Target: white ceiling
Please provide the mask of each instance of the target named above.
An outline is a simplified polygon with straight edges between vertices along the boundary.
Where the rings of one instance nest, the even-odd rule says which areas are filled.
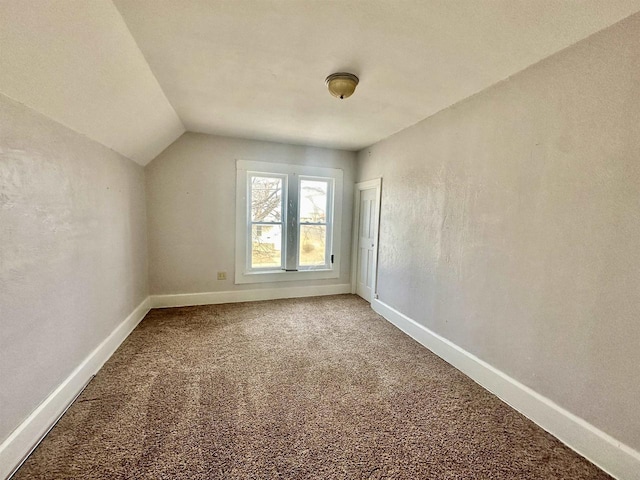
[[[186,130],[217,134],[358,150],[413,124],[640,10],[640,0],[133,0],[7,0],[0,0],[0,92],[145,165]],[[353,97],[341,101],[329,95],[323,82],[326,75],[343,69],[359,75],[361,82]]]
[[[149,162],[184,132],[184,127],[170,104],[114,5],[108,0],[0,0],[0,93],[28,106],[128,157],[143,165]]]
[[[640,0],[232,0],[114,0],[116,5],[166,94],[188,130],[192,131],[357,150],[415,123],[640,10]],[[362,80],[353,97],[341,101],[328,95],[323,81],[328,74],[344,70],[357,74]]]

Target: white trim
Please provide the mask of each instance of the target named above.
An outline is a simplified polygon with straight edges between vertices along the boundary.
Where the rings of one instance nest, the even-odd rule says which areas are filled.
[[[174,307],[243,302],[290,298],[343,294],[348,294],[351,290],[351,284],[337,284],[333,285],[327,285],[296,287],[276,287],[272,288],[198,293],[184,294],[154,295],[150,297],[151,308],[157,308]]]
[[[343,171],[340,169],[307,165],[272,162],[251,161],[238,159],[236,162],[236,168],[240,170],[259,173],[272,174],[274,173],[283,175],[292,174],[307,176],[327,177],[331,177],[335,174],[336,170]]]
[[[358,251],[359,243],[360,215],[360,196],[362,191],[374,188],[376,189],[376,195],[375,206],[377,210],[374,217],[375,221],[374,226],[374,236],[376,240],[376,244],[373,253],[373,260],[372,264],[373,276],[371,291],[372,300],[377,298],[377,271],[378,255],[379,233],[381,202],[381,196],[382,178],[378,178],[354,184],[354,211],[352,233],[352,243],[351,286],[351,293],[356,295],[357,285]]]
[[[89,381],[100,369],[149,311],[149,299],[147,296],[123,322],[118,325],[106,339],[87,356],[84,360],[11,434],[0,446],[0,478],[9,478],[35,448],[79,394]]]
[[[343,169],[302,165],[236,160],[236,208],[235,267],[234,280],[235,284],[245,284],[330,279],[335,279],[340,277],[342,217],[344,181]],[[247,259],[249,255],[246,242],[247,228],[249,224],[247,172],[252,172],[270,174],[321,177],[333,179],[332,218],[330,245],[332,250],[329,254],[334,256],[334,260],[329,269],[307,269],[296,271],[247,271]]]
[[[371,308],[395,326],[475,381],[560,440],[572,449],[614,477],[623,480],[640,480],[640,453],[617,440],[501,371],[413,320],[380,300],[373,299]]]

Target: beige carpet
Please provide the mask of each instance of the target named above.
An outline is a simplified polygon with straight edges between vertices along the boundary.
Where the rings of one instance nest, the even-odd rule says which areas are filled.
[[[608,476],[375,314],[364,301],[353,295],[156,310],[152,310],[106,365],[14,477],[18,480],[27,479],[537,479],[604,479]]]

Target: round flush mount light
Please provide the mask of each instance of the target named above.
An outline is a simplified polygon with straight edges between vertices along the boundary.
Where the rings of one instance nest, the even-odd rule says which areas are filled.
[[[350,73],[340,72],[338,73],[334,73],[328,76],[325,81],[329,91],[334,96],[343,99],[350,97],[354,93],[355,89],[359,82],[358,76]]]

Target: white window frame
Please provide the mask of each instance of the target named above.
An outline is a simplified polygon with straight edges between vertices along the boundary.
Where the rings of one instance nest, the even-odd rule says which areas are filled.
[[[280,222],[273,222],[274,225],[280,225],[281,229],[281,251],[284,252],[286,243],[285,230],[286,217],[284,217],[285,210],[288,199],[288,175],[282,174],[247,171],[246,176],[247,195],[250,193],[251,178],[255,177],[279,178],[282,183],[281,200],[280,204],[283,215]],[[254,222],[251,217],[249,201],[247,203],[247,234],[249,238],[245,239],[246,261],[246,268],[248,272],[255,273],[276,270],[283,268],[286,259],[281,257],[281,267],[263,267],[253,268],[250,264],[249,260],[251,257],[251,243],[249,240],[252,234],[252,228],[255,223],[265,224],[270,222]]]
[[[339,278],[340,273],[340,256],[343,191],[343,171],[339,169],[299,165],[253,161],[237,160],[236,165],[236,241],[235,264],[235,284],[242,284]],[[283,183],[283,215],[287,215],[290,204],[288,196],[290,191],[299,192],[301,179],[332,179],[330,187],[334,195],[328,194],[327,225],[328,263],[324,266],[302,267],[295,271],[259,268],[261,269],[251,269],[250,262],[251,213],[248,199],[250,174],[260,174],[276,176],[285,176]],[[286,259],[287,254],[293,247],[297,259],[299,250],[299,237],[300,221],[296,197],[294,218],[287,218],[285,227],[282,232],[284,264],[290,266]],[[298,242],[294,245],[289,244],[286,230],[292,228],[296,230],[295,238]]]
[[[297,212],[297,237],[298,241],[297,250],[299,256],[299,246],[301,227],[303,225],[320,225],[324,224],[326,227],[326,253],[325,264],[321,266],[303,266],[298,264],[298,270],[302,271],[315,270],[326,270],[331,269],[332,262],[331,255],[334,254],[333,243],[334,243],[333,234],[334,200],[335,183],[335,178],[323,176],[297,175],[297,180],[298,184],[297,191],[300,192],[302,181],[306,180],[311,181],[318,181],[333,180],[328,182],[326,213],[326,218],[325,222],[314,223],[308,222],[301,223],[300,211]]]

